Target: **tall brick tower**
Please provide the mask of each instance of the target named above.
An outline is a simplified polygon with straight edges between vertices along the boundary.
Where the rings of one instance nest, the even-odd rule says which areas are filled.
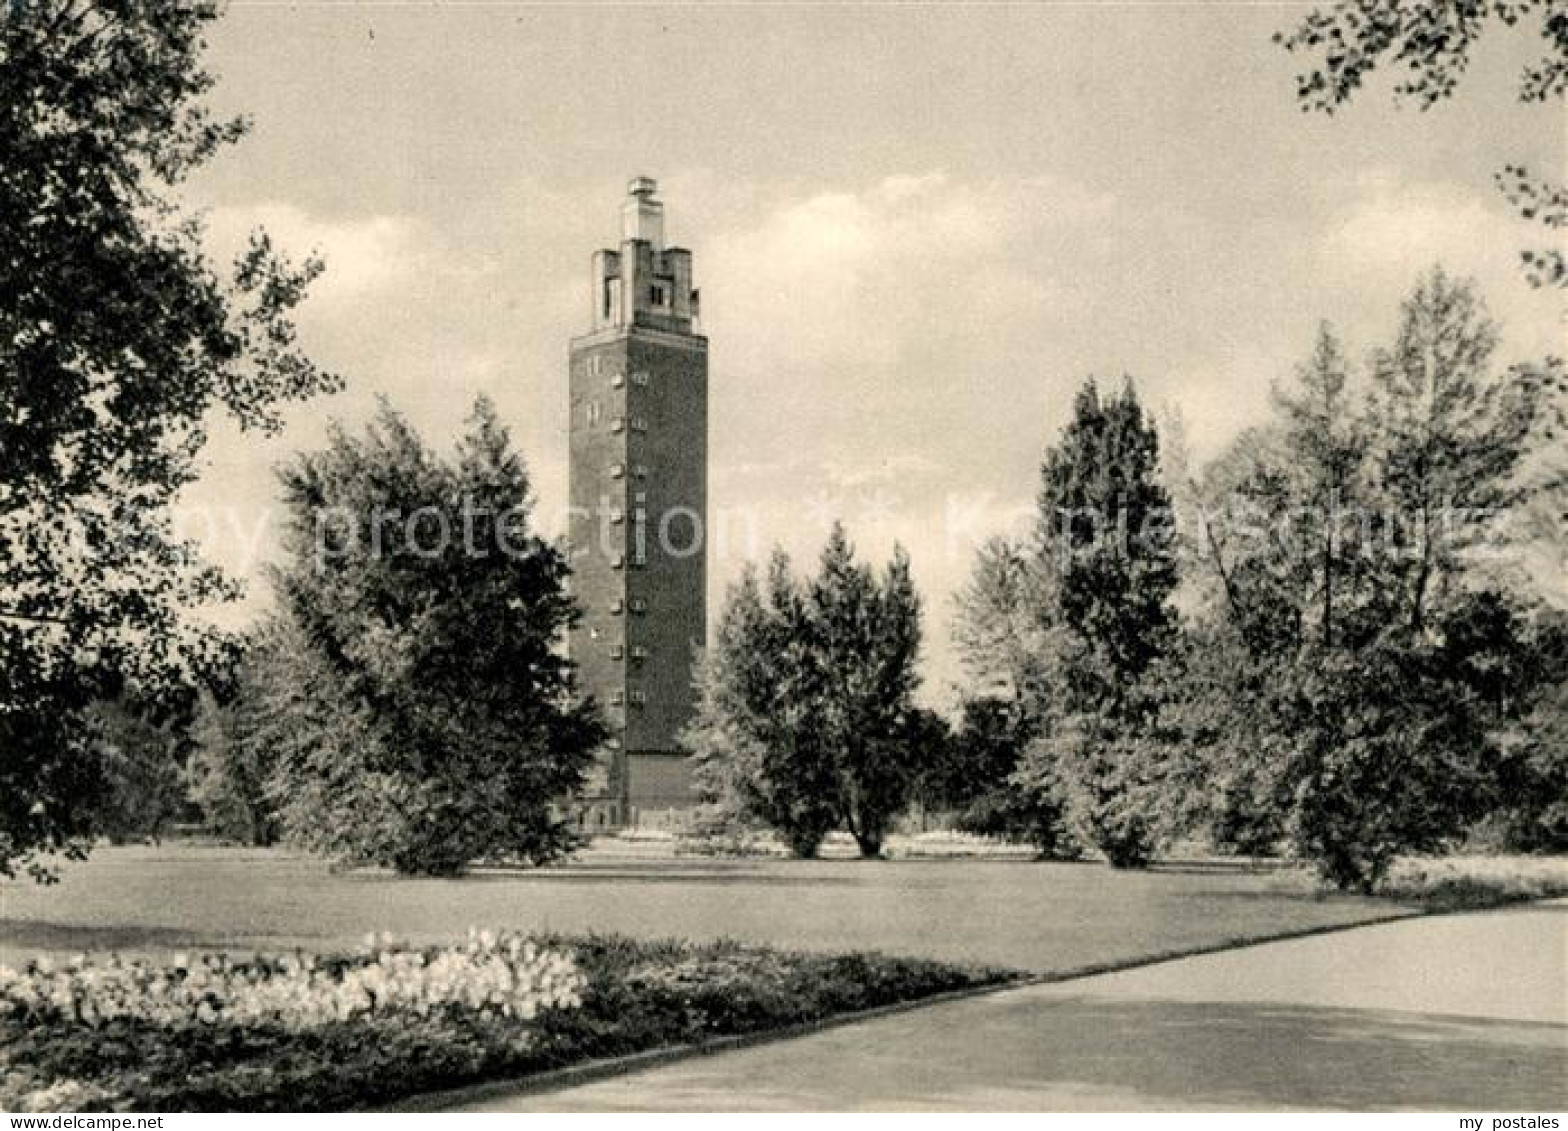
[[[663,209],[654,180],[638,176],[628,185],[619,250],[597,250],[592,259],[592,330],[570,343],[570,480],[573,589],[584,616],[568,642],[582,690],[598,699],[612,731],[584,797],[590,828],[635,823],[692,803],[691,784],[676,738],[693,713],[692,653],[705,639],[707,404],[707,339],[699,333],[699,294],[693,286],[691,252],[663,244]]]

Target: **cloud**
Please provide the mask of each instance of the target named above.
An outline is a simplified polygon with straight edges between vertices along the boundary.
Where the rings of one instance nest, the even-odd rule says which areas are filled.
[[[889,176],[861,190],[826,192],[779,202],[752,225],[722,233],[714,242],[703,267],[706,292],[715,298],[706,312],[709,328],[728,343],[731,362],[742,371],[775,370],[781,357],[797,371],[844,365],[886,368],[920,355],[923,346],[952,336],[956,328],[1033,318],[1064,294],[1048,272],[1049,258],[1034,253],[1056,233],[1109,213],[1112,202],[1058,181],[1038,178],[973,184],[933,173]]]
[[[1548,242],[1551,234],[1512,215],[1500,194],[1483,187],[1401,180],[1385,173],[1368,177],[1359,191],[1332,217],[1321,245],[1325,268],[1352,284],[1382,293],[1404,293],[1421,272],[1440,262],[1452,273],[1475,278],[1493,307],[1505,313],[1517,305],[1521,323],[1534,320],[1541,295],[1530,295],[1518,262],[1522,248]]]

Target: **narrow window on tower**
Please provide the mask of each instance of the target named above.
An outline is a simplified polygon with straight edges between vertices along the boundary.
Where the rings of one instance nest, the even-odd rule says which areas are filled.
[[[606,279],[603,284],[602,305],[602,318],[609,319],[613,316],[614,308],[614,298],[615,290],[618,280],[614,279]]]
[[[623,554],[618,553],[611,556],[610,562],[612,569],[620,569],[624,568],[625,562],[625,558]]]
[[[610,467],[610,476],[614,479],[623,479],[626,473],[626,468],[624,464],[620,463],[613,463]]]
[[[624,646],[620,644],[614,644],[610,646],[610,655],[613,660],[621,660],[624,656]]]
[[[623,387],[625,380],[624,374],[618,371],[610,376],[610,384],[612,388],[618,389]]]
[[[646,479],[648,476],[648,469],[646,465],[637,463],[634,467],[634,477],[638,479]]]
[[[632,383],[637,386],[644,387],[648,386],[649,382],[649,376],[647,372],[639,369],[632,374]]]
[[[616,416],[611,420],[610,429],[613,433],[619,433],[623,432],[626,426],[626,419],[622,416]]]
[[[625,701],[625,692],[618,690],[610,692],[610,703],[613,705],[622,705]]]
[[[612,614],[621,614],[624,610],[624,601],[620,598],[615,598],[611,600],[609,608]]]
[[[645,433],[647,430],[647,423],[645,418],[640,416],[634,416],[631,420],[631,428],[633,432],[640,433]]]
[[[646,693],[641,690],[634,690],[630,692],[630,702],[636,706],[643,706],[646,702]]]
[[[594,425],[598,424],[602,417],[602,405],[597,401],[590,401],[587,406],[587,420],[590,425]]]
[[[625,520],[625,515],[624,511],[617,509],[612,509],[609,514],[609,519],[612,524],[622,524]]]
[[[664,306],[667,300],[665,288],[659,284],[653,284],[650,288],[650,301],[652,305],[660,307]]]

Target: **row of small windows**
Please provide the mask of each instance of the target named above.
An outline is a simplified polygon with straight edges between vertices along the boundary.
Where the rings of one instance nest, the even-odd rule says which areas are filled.
[[[623,479],[627,473],[627,466],[622,463],[612,463],[610,467],[610,477],[616,479]],[[632,467],[632,476],[637,479],[645,479],[648,475],[648,469],[646,465],[635,463]]]
[[[634,689],[628,693],[617,690],[610,692],[610,704],[615,705],[623,705],[629,701],[633,706],[644,706],[647,701],[646,692]]]
[[[610,561],[611,568],[619,570],[627,565],[626,555],[621,553],[611,554]],[[646,564],[645,558],[641,554],[633,556],[630,563],[633,568],[643,568]]]
[[[647,610],[647,602],[641,598],[632,598],[629,603],[630,611],[635,614],[644,614]],[[627,610],[628,603],[620,598],[615,598],[610,601],[609,609],[612,614],[620,614]]]
[[[627,658],[628,653],[626,647],[621,644],[611,644],[610,649],[610,659],[619,660]],[[649,652],[646,647],[638,645],[631,648],[629,654],[631,659],[635,661],[647,660]]]

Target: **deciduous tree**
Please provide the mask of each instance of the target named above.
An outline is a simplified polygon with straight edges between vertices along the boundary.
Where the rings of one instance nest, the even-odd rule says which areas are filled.
[[[1525,104],[1561,100],[1568,92],[1568,12],[1559,0],[1342,0],[1330,7],[1313,9],[1291,33],[1275,36],[1288,51],[1304,53],[1315,61],[1297,80],[1297,95],[1303,109],[1330,113],[1349,102],[1373,73],[1383,67],[1403,68],[1404,76],[1394,87],[1395,94],[1425,110],[1450,97],[1457,89],[1478,40],[1496,26],[1529,25],[1538,31],[1544,53],[1538,62],[1525,68],[1519,80],[1518,99]],[[1497,184],[1523,218],[1540,223],[1555,233],[1568,226],[1568,188],[1533,175],[1522,165],[1512,163],[1496,174]],[[1550,247],[1521,252],[1526,277],[1536,286],[1568,286],[1568,260],[1556,238]]]
[[[1531,760],[1532,705],[1548,682],[1533,674],[1530,599],[1502,594],[1492,583],[1491,561],[1504,549],[1505,516],[1542,491],[1522,473],[1552,424],[1555,365],[1493,366],[1497,334],[1472,286],[1435,270],[1420,281],[1404,304],[1392,345],[1372,354],[1370,387],[1348,398],[1342,349],[1322,334],[1294,386],[1279,391],[1273,423],[1241,439],[1208,476],[1214,532],[1197,562],[1217,579],[1223,599],[1211,602],[1189,657],[1185,693],[1161,710],[1161,723],[1195,771],[1184,777],[1203,797],[1193,808],[1219,844],[1255,850],[1281,837],[1339,886],[1369,888],[1398,852],[1443,848],[1504,797],[1499,784],[1510,772],[1537,782],[1551,777],[1550,765]],[[1251,537],[1242,540],[1217,517],[1239,498]]]
[[[127,0],[31,0],[0,8],[0,750],[0,876],[39,863],[38,853],[83,850],[106,770],[95,745],[90,703],[127,696],[143,703],[182,693],[220,660],[221,641],[184,616],[189,607],[233,592],[171,529],[170,502],[194,477],[211,413],[225,413],[247,430],[275,431],[281,405],[331,389],[335,383],[300,352],[291,315],[321,264],[289,265],[259,231],[232,267],[221,273],[203,255],[200,220],[180,210],[171,189],[244,133],[244,120],[214,118],[201,101],[214,81],[202,67],[203,34],[217,14],[211,3],[158,4]]]

